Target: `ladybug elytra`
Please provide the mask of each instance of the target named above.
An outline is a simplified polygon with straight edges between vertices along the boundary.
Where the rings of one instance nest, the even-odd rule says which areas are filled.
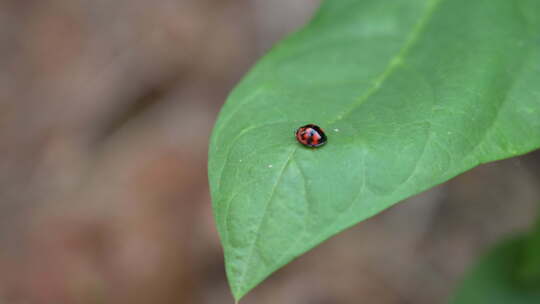
[[[319,126],[312,124],[308,124],[301,127],[296,130],[295,135],[297,140],[303,145],[307,147],[319,147],[323,145],[327,142],[327,138],[323,130]]]

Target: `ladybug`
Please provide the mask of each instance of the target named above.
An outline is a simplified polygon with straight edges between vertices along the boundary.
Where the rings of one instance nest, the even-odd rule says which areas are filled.
[[[308,124],[298,128],[295,133],[296,139],[303,145],[307,147],[313,147],[311,148],[319,147],[323,145],[327,142],[327,138],[323,130],[319,126],[312,124]]]

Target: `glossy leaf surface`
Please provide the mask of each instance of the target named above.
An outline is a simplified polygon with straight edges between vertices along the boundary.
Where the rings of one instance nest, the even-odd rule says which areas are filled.
[[[225,253],[227,273],[234,296],[238,299],[276,270],[326,239],[404,199],[445,181],[480,164],[525,153],[540,147],[540,0],[406,0],[327,0],[306,27],[277,45],[260,61],[231,94],[221,112],[213,133],[210,146],[209,173],[214,212]],[[310,122],[324,128],[329,143],[318,149],[305,148],[295,141],[294,130]]]

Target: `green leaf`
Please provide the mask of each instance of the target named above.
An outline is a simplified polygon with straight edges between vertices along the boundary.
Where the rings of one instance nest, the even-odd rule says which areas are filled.
[[[520,267],[520,263],[523,257],[523,249],[530,240],[522,237],[505,242],[497,247],[480,260],[465,277],[453,298],[450,301],[451,304],[481,304],[485,303],[494,304],[533,304],[540,303],[540,285],[530,286],[517,280],[516,272]]]
[[[228,278],[235,298],[239,299],[274,271],[328,238],[402,200],[447,180],[482,163],[515,156],[539,148],[540,141],[540,0],[406,0],[330,0],[324,2],[314,19],[302,30],[280,43],[261,60],[230,95],[220,114],[212,136],[210,147],[209,171],[214,213],[224,249]],[[313,122],[327,131],[328,143],[319,149],[304,148],[297,143],[293,135],[295,128]]]
[[[522,256],[517,271],[517,276],[520,281],[525,285],[536,286],[540,287],[540,213],[536,225],[528,237],[524,245]]]

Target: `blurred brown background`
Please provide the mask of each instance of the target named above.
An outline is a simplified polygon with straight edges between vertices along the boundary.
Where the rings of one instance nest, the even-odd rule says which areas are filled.
[[[221,250],[212,217],[206,171],[208,137],[219,109],[234,84],[273,43],[306,21],[318,4],[315,0],[164,0],[160,1],[124,0],[110,1],[100,0],[0,0],[0,252],[0,303],[136,303],[233,303],[226,283]],[[334,238],[283,269],[246,297],[242,303],[348,304],[353,303],[443,303],[473,259],[501,237],[528,228],[540,199],[540,158],[538,153],[516,159],[485,165],[395,207]]]

